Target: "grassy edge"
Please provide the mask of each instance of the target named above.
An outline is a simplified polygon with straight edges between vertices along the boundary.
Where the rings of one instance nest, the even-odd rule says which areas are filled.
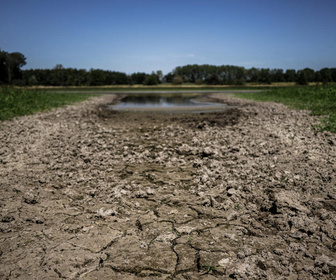
[[[95,96],[99,96],[110,91],[120,91],[135,90],[131,87],[117,88],[106,88],[102,89],[94,88],[83,88],[43,89],[22,89],[16,88],[0,87],[0,121],[12,119],[14,117],[26,115],[48,110],[87,100],[91,97]],[[235,97],[260,101],[266,101],[282,103],[292,108],[310,110],[313,115],[321,116],[321,124],[319,128],[326,131],[336,132],[336,85],[330,85],[328,86],[285,87],[263,88],[263,91],[243,93],[232,93]],[[147,90],[206,90],[231,91],[243,89],[245,90],[258,88],[242,87],[225,87],[221,88],[207,87],[194,87],[190,88],[184,87],[142,87],[136,89],[140,91]],[[92,93],[98,91],[100,93]]]
[[[54,108],[63,107],[74,103],[81,102],[85,101],[92,97],[96,96],[100,96],[100,94],[86,93],[76,94],[78,93],[61,93],[49,92],[38,90],[24,89],[20,89],[9,87],[0,87],[0,121],[9,120],[20,116],[33,114],[39,112],[48,111]]]
[[[281,103],[294,109],[309,110],[312,115],[321,116],[320,123],[317,127],[322,131],[329,131],[335,133],[336,131],[336,85],[327,85],[325,86],[316,86],[296,87],[278,88],[268,89],[260,92],[238,93],[234,93],[233,95],[238,98],[247,99],[263,102],[274,102]]]

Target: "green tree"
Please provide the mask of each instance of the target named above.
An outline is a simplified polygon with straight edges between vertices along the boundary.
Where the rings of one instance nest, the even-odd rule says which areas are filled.
[[[51,84],[55,86],[64,86],[66,81],[65,69],[62,64],[57,64],[52,70]]]
[[[295,82],[296,80],[296,70],[294,69],[287,69],[284,75],[284,78],[286,82]]]
[[[283,70],[281,69],[272,69],[271,71],[270,69],[271,81],[274,82],[283,82],[285,81],[284,76]]]
[[[205,79],[207,80],[205,80],[208,85],[217,85],[221,83],[221,79],[219,75],[216,73],[212,73]]]
[[[234,84],[239,85],[244,85],[246,81],[246,69],[243,67],[236,67],[235,70],[236,73],[235,74]]]
[[[7,75],[5,63],[7,55],[8,55],[8,53],[4,51],[1,51],[1,48],[0,51],[0,82],[5,83],[6,83],[7,79]]]
[[[271,83],[270,70],[269,68],[262,68],[260,71],[259,78],[258,82],[265,83],[265,84],[269,84]]]
[[[137,73],[133,73],[130,77],[132,85],[133,84],[145,84],[145,82],[147,78],[149,75],[143,72],[139,72]]]
[[[315,78],[315,71],[313,69],[309,68],[305,68],[301,71],[303,71],[308,83],[310,82],[314,82]]]
[[[163,81],[163,76],[164,78],[163,73],[161,70],[157,70],[159,71],[156,71],[156,74],[158,78],[159,83],[162,83]]]
[[[319,71],[321,76],[321,80],[324,84],[327,83],[331,82],[332,81],[332,77],[331,73],[332,74],[329,68],[324,68]]]
[[[105,85],[105,74],[103,70],[97,69],[90,69],[90,85],[94,86]]]
[[[331,77],[332,81],[335,82],[336,82],[336,68],[332,68],[330,69]]]
[[[320,71],[316,71],[314,75],[314,81],[318,83],[321,82],[322,78],[321,80],[321,75]]]
[[[253,68],[247,70],[247,74],[246,77],[247,81],[253,83],[257,83],[259,80],[260,70],[254,67],[251,67]]]
[[[307,85],[308,83],[307,72],[303,70],[299,70],[297,76],[296,84],[297,83],[299,85]]]
[[[20,68],[26,64],[26,59],[23,54],[22,54],[18,52],[9,53],[2,51],[0,51],[0,79],[6,83],[11,84],[14,79],[20,79],[21,77],[21,70]]]
[[[8,79],[8,83],[11,84],[13,79],[16,78],[20,78],[21,70],[20,68],[26,64],[26,59],[23,54],[22,54],[18,52],[13,52],[15,53],[11,53],[7,56],[5,64],[7,69]]]
[[[148,76],[145,82],[146,85],[158,85],[159,83],[159,79],[157,75],[157,73],[156,75],[153,71],[152,74]]]
[[[166,74],[163,79],[164,81],[164,82],[168,83],[172,83],[174,76],[171,72],[167,74]]]

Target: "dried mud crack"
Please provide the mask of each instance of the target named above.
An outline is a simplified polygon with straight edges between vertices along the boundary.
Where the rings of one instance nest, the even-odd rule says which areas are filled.
[[[117,96],[107,95],[80,104],[0,123],[0,279],[336,279],[336,138],[334,134],[315,131],[313,127],[317,120],[304,111],[291,110],[280,104],[245,101],[214,94],[212,98],[239,107],[224,112],[197,114],[169,114],[110,111],[107,106],[116,100]]]

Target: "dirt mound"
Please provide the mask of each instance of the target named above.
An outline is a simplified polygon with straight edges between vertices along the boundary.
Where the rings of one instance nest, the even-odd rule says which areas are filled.
[[[0,279],[253,279],[332,279],[336,277],[336,189],[336,138],[334,134],[317,132],[312,126],[317,122],[308,112],[291,110],[280,104],[251,102],[215,95],[216,99],[240,108],[209,114],[172,114],[113,112],[106,110],[106,105],[114,102],[116,97],[109,95],[76,105],[48,112],[20,118],[0,124],[0,247]]]

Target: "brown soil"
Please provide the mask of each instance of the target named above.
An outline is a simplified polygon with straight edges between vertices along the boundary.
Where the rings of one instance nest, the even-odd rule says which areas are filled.
[[[280,104],[244,101],[220,95],[212,97],[240,107],[223,112],[200,114],[168,114],[107,111],[106,106],[114,101],[116,96],[107,95],[90,101],[45,113],[23,117],[0,123],[0,279],[252,279],[334,279],[336,275],[336,138],[335,134],[318,132],[311,127],[316,121],[308,112],[291,110]]]

